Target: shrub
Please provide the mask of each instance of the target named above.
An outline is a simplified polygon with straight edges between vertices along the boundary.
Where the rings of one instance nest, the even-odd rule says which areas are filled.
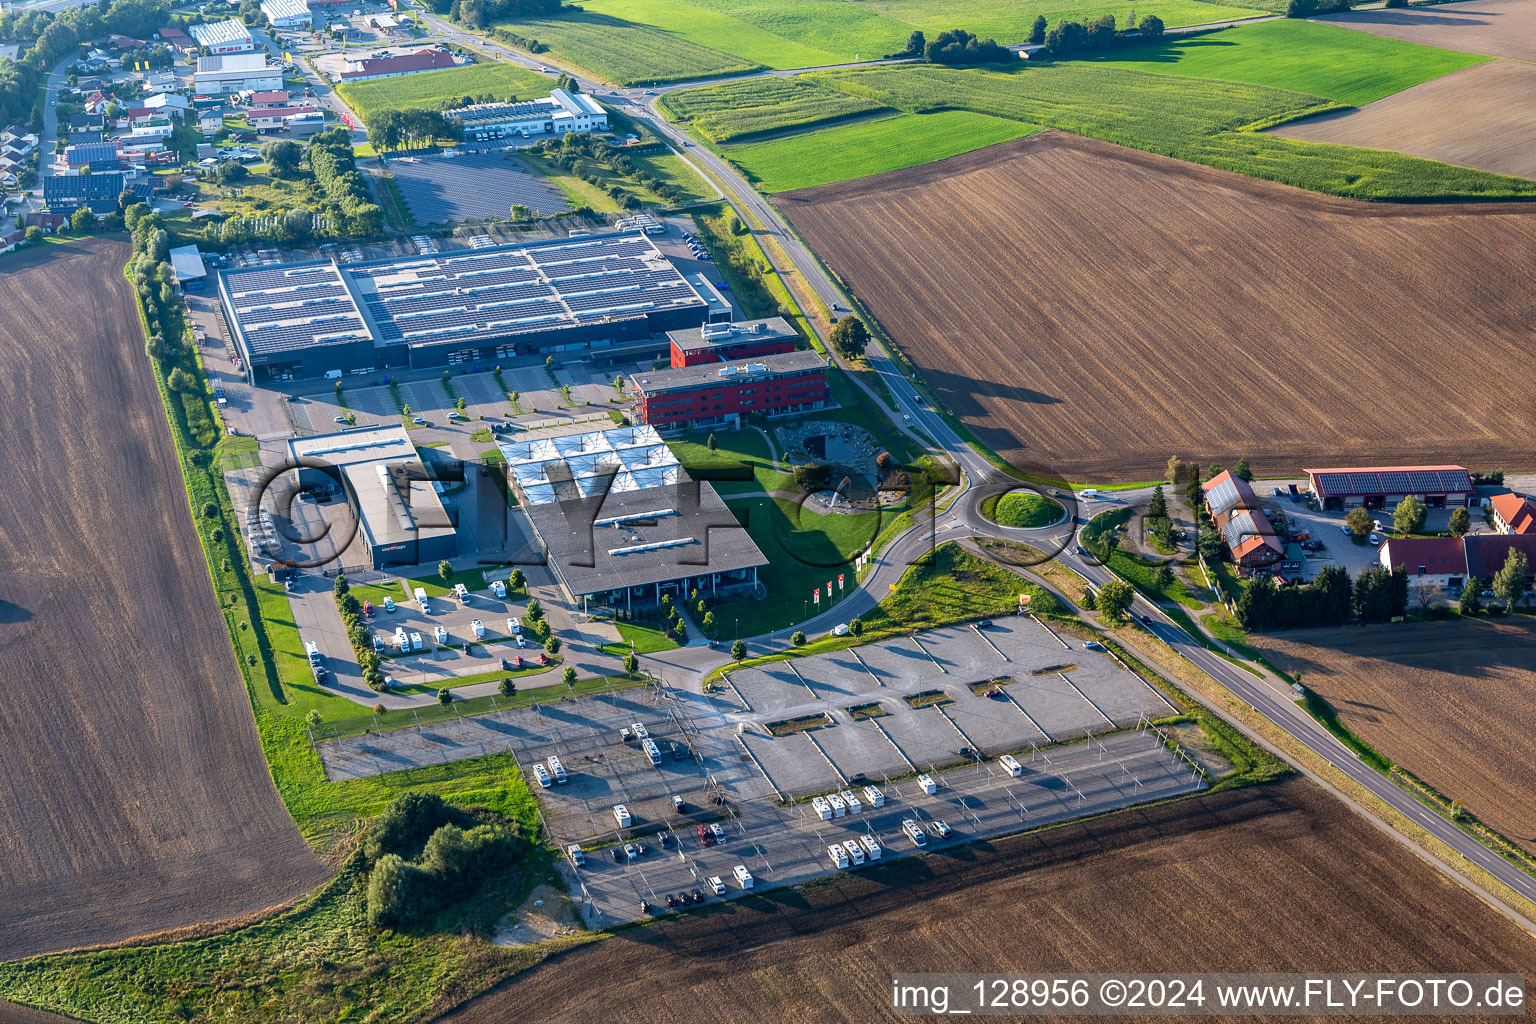
[[[797,647],[802,646],[807,642],[806,634],[802,631],[796,630],[791,637],[791,644]]]
[[[633,651],[624,658],[623,665],[625,673],[632,676],[638,672],[639,666],[639,659]]]
[[[577,678],[577,669],[573,666],[567,665],[562,672],[562,681],[568,686],[573,685]]]
[[[451,704],[453,700],[453,695],[451,689],[445,687],[439,689],[437,693],[437,699],[439,704],[445,706]]]
[[[503,677],[498,684],[498,694],[505,697],[512,697],[516,692],[516,685],[515,680],[510,677]]]
[[[546,653],[552,657],[558,655],[562,645],[562,642],[559,637],[551,635],[545,639],[543,647]]]

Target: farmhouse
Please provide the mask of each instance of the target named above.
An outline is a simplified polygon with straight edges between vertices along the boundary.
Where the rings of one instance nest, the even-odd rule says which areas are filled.
[[[795,350],[799,336],[782,316],[764,319],[733,323],[708,323],[699,328],[668,332],[671,367],[678,368],[720,362],[756,359]]]
[[[759,360],[741,363],[708,364],[638,373],[631,377],[639,421],[659,429],[696,429],[719,426],[734,427],[753,414],[774,417],[815,411],[828,405],[829,393],[825,377],[826,363],[820,355],[810,349],[765,356]]]
[[[1235,565],[1247,568],[1270,567],[1283,558],[1284,550],[1274,529],[1250,485],[1228,471],[1224,471],[1202,485],[1210,514],[1228,549]]]
[[[1466,506],[1475,491],[1468,472],[1460,466],[1401,466],[1305,470],[1310,479],[1310,489],[1325,509],[1335,510],[1361,508],[1391,510],[1405,497],[1415,496],[1432,508]]]
[[[173,49],[182,52],[197,49],[197,43],[185,32],[179,28],[167,26],[161,29],[156,33],[162,42]]]
[[[655,606],[664,594],[680,599],[696,589],[709,595],[758,587],[757,569],[768,561],[709,483],[691,479],[653,428],[642,426],[499,445],[512,485],[548,555],[550,567],[568,599],[584,608]]]
[[[288,125],[292,119],[316,113],[317,107],[310,105],[268,107],[247,111],[247,122],[254,128],[263,129]]]
[[[220,95],[235,92],[273,90],[280,89],[283,83],[282,68],[268,63],[264,53],[236,53],[236,54],[199,57],[193,75],[195,92],[205,95]]]
[[[313,16],[307,3],[302,0],[261,0],[261,10],[275,30],[310,30],[313,26]]]
[[[199,46],[207,49],[210,54],[217,55],[245,53],[253,50],[255,46],[252,34],[242,21],[237,18],[218,22],[191,26],[189,31]]]
[[[1536,507],[1528,498],[1512,493],[1507,493],[1489,498],[1489,507],[1494,525],[1502,534],[1524,534],[1536,532]]]
[[[462,125],[466,139],[479,139],[516,135],[524,138],[542,134],[608,131],[607,111],[594,100],[584,94],[555,89],[544,99],[515,103],[490,103],[470,105],[446,111],[446,115]]]
[[[1450,591],[1459,592],[1464,584],[1467,573],[1467,561],[1466,548],[1462,538],[1389,538],[1379,550],[1379,561],[1388,570],[1403,569],[1411,582],[1422,580]]]
[[[403,425],[393,425],[346,432],[298,437],[288,440],[288,453],[298,487],[343,487],[357,513],[359,535],[366,545],[370,567],[377,570],[392,566],[431,563],[456,556],[458,549],[456,530]]]
[[[342,266],[324,260],[232,270],[220,274],[219,292],[236,344],[255,381],[313,378],[332,370],[489,364],[531,351],[592,353],[704,322],[710,306],[645,236],[609,234],[410,257],[397,257]]]

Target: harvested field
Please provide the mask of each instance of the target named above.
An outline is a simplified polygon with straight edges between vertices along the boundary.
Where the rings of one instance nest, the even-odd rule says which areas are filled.
[[[1305,781],[1295,780],[1124,811],[1030,836],[897,861],[803,891],[770,893],[618,936],[557,956],[443,1019],[460,1022],[539,1020],[609,1022],[614,1004],[626,1006],[626,1020],[738,1019],[746,1006],[756,1018],[802,1022],[897,1020],[888,1008],[890,977],[896,971],[1353,971],[1467,970],[1529,972],[1536,963],[1536,945],[1530,936]],[[571,984],[582,976],[606,978],[601,986]]]
[[[1442,77],[1355,109],[1310,118],[1273,129],[1273,133],[1289,138],[1392,151],[1523,178],[1536,178],[1536,65],[1497,59]]]
[[[1467,810],[1531,852],[1536,853],[1536,653],[1536,625],[1523,616],[1517,619],[1444,621],[1389,628],[1296,631],[1252,640],[1283,668],[1302,673],[1302,681],[1333,705],[1341,722],[1393,762],[1410,771],[1449,797],[1462,799]]]
[[[1467,52],[1531,61],[1536,59],[1536,6],[1525,0],[1474,0],[1470,2],[1437,5],[1411,9],[1380,9],[1355,11],[1317,20],[1392,38]]]
[[[1087,482],[1159,477],[1170,452],[1226,464],[1246,455],[1266,473],[1292,472],[1316,460],[1343,465],[1433,461],[1525,467],[1536,396],[1536,360],[1528,344],[1536,310],[1527,255],[1536,243],[1536,206],[1370,205],[1326,197],[1068,134],[1046,132],[930,165],[775,197],[797,228],[906,352],[938,395],[982,442],[1015,464]]]
[[[100,239],[43,246],[4,258],[8,295],[0,310],[0,523],[0,673],[10,698],[0,731],[0,959],[9,959],[233,917],[291,900],[327,877],[280,802],[258,743],[251,707],[213,596],[123,266],[129,251],[124,241]]]

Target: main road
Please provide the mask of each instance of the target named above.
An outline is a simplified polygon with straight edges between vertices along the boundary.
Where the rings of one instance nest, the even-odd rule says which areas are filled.
[[[1527,900],[1536,902],[1536,880],[1425,806],[1386,777],[1366,765],[1300,707],[1271,675],[1253,675],[1207,650],[1139,593],[1132,607],[1156,642],[1166,644],[1312,753],[1339,770],[1379,800]],[[856,592],[829,610],[801,623],[799,628],[814,636],[871,609],[910,565],[941,541],[969,536],[1010,534],[980,515],[979,506],[986,497],[1019,485],[1000,474],[961,438],[943,417],[932,411],[878,343],[871,343],[865,354],[890,391],[901,420],[897,426],[950,460],[962,473],[958,495],[947,496],[944,510],[902,533],[874,558]],[[748,210],[764,228],[756,233],[774,238],[805,283],[830,310],[844,309],[842,292],[778,213],[729,163],[700,146],[654,111],[659,89],[610,93],[628,113],[642,117],[686,159],[704,166],[737,210]],[[693,646],[648,657],[652,670],[677,682],[694,682],[730,661],[722,651],[704,646]],[[1097,587],[1114,577],[1096,560],[1081,555],[1070,533],[1051,542],[1047,553]],[[783,632],[753,638],[748,642],[754,656],[787,647]],[[548,64],[493,43],[488,48],[499,58],[537,68]],[[434,25],[464,43],[485,49],[487,41],[432,17]],[[577,76],[578,85],[590,92],[603,92],[609,87]],[[767,246],[765,252],[781,273],[786,269]]]

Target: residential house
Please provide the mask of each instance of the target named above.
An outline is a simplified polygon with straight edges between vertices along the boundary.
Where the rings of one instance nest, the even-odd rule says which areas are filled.
[[[1489,506],[1493,523],[1500,533],[1509,534],[1523,534],[1536,532],[1536,506],[1528,498],[1512,493],[1506,493],[1489,499]]]

